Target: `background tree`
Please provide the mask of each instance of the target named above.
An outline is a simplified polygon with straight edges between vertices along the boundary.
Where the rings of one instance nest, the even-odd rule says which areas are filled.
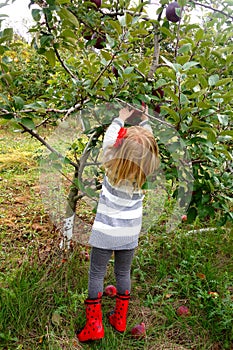
[[[63,159],[75,171],[70,190],[67,217],[73,216],[80,193],[93,194],[90,184],[82,180],[83,171],[88,157],[96,158],[105,128],[115,114],[113,110],[109,111],[108,119],[104,115],[106,109],[99,108],[98,113],[88,113],[93,107],[116,101],[123,101],[135,106],[140,106],[142,101],[149,105],[153,129],[161,150],[162,164],[173,198],[180,189],[185,193],[192,190],[192,197],[188,212],[188,219],[190,223],[198,216],[202,221],[216,216],[220,226],[232,218],[231,208],[232,174],[232,132],[230,128],[232,120],[232,29],[233,7],[231,1],[222,1],[220,5],[217,1],[178,1],[169,14],[169,0],[160,0],[157,9],[157,19],[151,20],[145,11],[146,3],[141,2],[121,1],[38,0],[30,3],[36,3],[40,8],[31,10],[36,25],[30,30],[33,35],[32,47],[25,50],[25,44],[11,41],[13,34],[11,29],[4,29],[1,33],[1,76],[0,117],[15,121],[24,131],[29,133],[43,144],[59,159]],[[88,137],[87,146],[75,157],[61,154],[41,137],[41,128],[69,117],[76,118],[79,111],[85,111],[81,115],[85,133]],[[179,151],[185,149],[190,155],[193,172],[193,180],[187,179],[188,174],[182,174],[183,185],[178,184],[179,170],[179,159],[175,160]],[[205,9],[204,17],[195,21],[190,21],[195,11]],[[81,151],[79,146],[73,144],[72,149],[74,153]],[[193,181],[193,189],[188,186]],[[24,59],[24,55],[33,57]]]

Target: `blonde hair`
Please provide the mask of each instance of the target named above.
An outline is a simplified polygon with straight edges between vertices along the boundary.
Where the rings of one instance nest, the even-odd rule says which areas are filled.
[[[159,165],[159,150],[155,139],[152,133],[148,130],[140,126],[132,126],[127,129],[127,133],[121,145],[118,147],[111,146],[105,151],[103,165],[110,182],[113,185],[120,185],[122,181],[128,180],[136,189],[140,189],[146,181],[147,176],[155,172]]]

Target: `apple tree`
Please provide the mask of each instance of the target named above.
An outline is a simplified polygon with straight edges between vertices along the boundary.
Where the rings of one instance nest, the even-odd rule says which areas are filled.
[[[116,110],[107,108],[112,102],[127,103],[135,108],[143,102],[149,106],[151,123],[161,151],[161,165],[167,181],[171,186],[171,194],[175,199],[180,190],[178,182],[179,172],[179,165],[175,164],[177,155],[181,151],[189,154],[189,158],[184,157],[183,161],[189,162],[188,166],[192,168],[192,174],[182,174],[183,183],[181,191],[185,192],[192,191],[192,196],[188,211],[188,221],[193,222],[197,216],[202,221],[217,217],[218,224],[222,225],[232,218],[231,208],[232,174],[232,94],[233,90],[232,73],[232,34],[233,4],[231,0],[216,1],[158,0],[156,6],[143,1],[57,0],[33,0],[30,5],[37,4],[31,10],[35,25],[31,28],[33,57],[41,68],[34,73],[34,83],[30,66],[31,62],[25,62],[25,71],[30,71],[31,75],[24,80],[29,84],[26,90],[17,88],[16,79],[22,79],[12,67],[8,51],[15,50],[14,41],[10,43],[13,31],[6,29],[1,31],[1,80],[5,85],[1,88],[0,105],[0,116],[10,121],[14,120],[23,130],[35,137],[48,148],[57,159],[61,159],[74,170],[73,184],[70,189],[68,218],[74,212],[80,192],[93,196],[93,189],[81,179],[88,157],[97,160],[103,134],[112,117],[116,115]],[[87,137],[85,145],[74,143],[70,149],[79,156],[68,157],[59,153],[40,136],[40,127],[74,117],[81,116],[84,133]],[[30,87],[37,90],[30,95]],[[92,112],[99,106],[98,112]]]

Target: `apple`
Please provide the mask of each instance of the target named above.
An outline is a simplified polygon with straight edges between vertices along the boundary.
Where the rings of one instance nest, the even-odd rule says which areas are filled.
[[[176,10],[177,8],[181,9],[180,8],[179,4],[176,1],[171,3],[166,7],[166,19],[167,17],[168,21],[170,21],[174,23],[178,22],[178,21],[182,18],[177,15]]]
[[[85,40],[91,40],[93,33],[92,31],[88,29],[89,30],[84,30],[83,29],[82,34]]]
[[[131,333],[132,337],[137,338],[144,338],[146,336],[146,332],[145,323],[141,322],[141,323],[136,325],[131,329]]]
[[[112,68],[112,72],[115,76],[117,79],[119,76],[119,74],[117,69],[113,64]]]
[[[88,252],[86,251],[82,251],[80,252],[81,258],[81,259],[85,261],[89,261],[90,260],[90,256]]]
[[[156,106],[155,104],[154,111],[155,117],[158,113],[159,115],[161,111],[161,104],[157,104]]]
[[[98,49],[102,49],[103,48],[105,44],[106,38],[104,34],[100,34],[94,33],[91,38],[91,40],[95,40],[95,42],[93,46]]]
[[[160,87],[156,89],[153,89],[152,91],[152,95],[156,96],[157,97],[162,99],[164,96],[164,90]]]
[[[146,104],[143,100],[141,104],[144,109],[146,106]]]
[[[219,296],[220,295],[216,292],[209,291],[208,294],[209,295],[214,298],[218,298]]]
[[[187,215],[182,215],[181,220],[182,218],[183,223],[185,221],[187,221]]]
[[[183,306],[178,307],[178,309],[176,311],[177,315],[180,316],[185,317],[190,315],[190,311],[188,307],[181,305]]]
[[[100,0],[90,0],[91,2],[95,4],[97,8],[100,8],[101,6],[102,1]]]
[[[115,286],[113,285],[110,285],[106,286],[104,293],[105,296],[114,297],[116,296],[117,292],[117,290]]]

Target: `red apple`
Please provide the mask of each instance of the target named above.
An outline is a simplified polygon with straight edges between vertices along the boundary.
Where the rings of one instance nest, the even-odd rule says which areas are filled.
[[[178,309],[176,311],[177,315],[180,316],[185,317],[190,315],[190,311],[188,307],[181,305],[183,306],[178,307]]]
[[[145,325],[142,321],[140,324],[138,324],[131,329],[131,333],[132,337],[137,338],[144,338],[146,335],[146,330]]]
[[[99,0],[90,0],[91,2],[95,4],[97,8],[100,8],[101,6],[101,2],[103,1]]]
[[[181,18],[177,15],[176,10],[177,9],[181,7],[179,5],[176,1],[171,3],[166,7],[166,18],[170,21],[175,23],[179,21]]]
[[[81,258],[82,260],[89,261],[90,260],[90,256],[88,252],[86,251],[82,251],[80,252]]]
[[[114,297],[116,296],[117,292],[117,290],[115,286],[113,285],[108,285],[105,289],[104,294],[105,296]]]
[[[187,221],[187,215],[182,215],[181,219],[183,220],[181,221]]]

